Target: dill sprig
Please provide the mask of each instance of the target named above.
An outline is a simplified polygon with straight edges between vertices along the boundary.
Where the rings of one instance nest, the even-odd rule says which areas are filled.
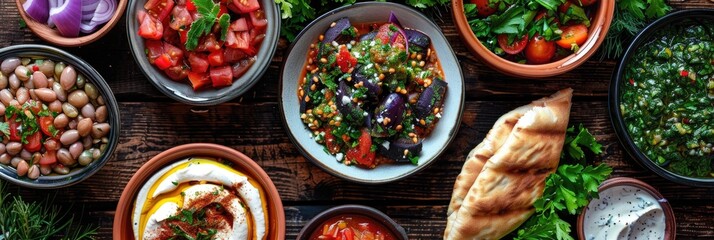
[[[649,23],[671,11],[671,7],[667,5],[665,0],[616,0],[616,6],[610,28],[606,37],[600,49],[598,54],[601,60],[606,58],[613,59],[620,58],[624,53],[624,51],[637,33]]]
[[[42,202],[28,201],[24,201],[21,196],[11,196],[7,191],[7,187],[5,181],[0,181],[0,239],[65,239],[69,240],[94,239],[98,228],[76,222],[74,217],[70,212],[55,205],[50,204],[48,200]]]

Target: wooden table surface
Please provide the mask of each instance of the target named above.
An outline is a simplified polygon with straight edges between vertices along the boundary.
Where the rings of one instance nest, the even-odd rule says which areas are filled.
[[[54,202],[61,205],[83,206],[78,214],[85,220],[99,226],[100,239],[111,239],[114,211],[124,187],[133,174],[149,159],[162,151],[178,145],[197,142],[207,142],[225,145],[241,151],[261,165],[272,179],[279,191],[285,207],[287,239],[293,239],[307,221],[327,207],[344,204],[365,204],[379,209],[394,219],[407,230],[410,239],[441,239],[446,222],[446,211],[455,179],[468,152],[479,143],[497,118],[511,109],[566,87],[574,88],[575,94],[570,123],[584,123],[604,146],[604,152],[595,162],[604,162],[615,169],[611,177],[622,176],[637,178],[650,184],[660,191],[673,207],[677,222],[677,234],[680,239],[714,239],[714,189],[696,188],[672,183],[639,166],[625,153],[616,136],[608,116],[607,103],[608,86],[615,62],[611,60],[591,60],[570,73],[541,80],[517,79],[500,74],[482,64],[465,48],[452,21],[450,7],[446,7],[435,21],[440,25],[461,63],[466,89],[465,106],[461,126],[455,139],[442,156],[424,171],[398,182],[375,186],[360,185],[337,178],[325,172],[302,156],[289,139],[279,113],[278,91],[280,66],[286,52],[286,42],[282,41],[265,76],[247,93],[231,102],[211,107],[194,107],[176,102],[161,94],[145,77],[129,52],[124,19],[107,35],[98,41],[83,47],[63,49],[84,59],[103,75],[117,98],[121,115],[120,141],[113,158],[95,175],[79,184],[58,191],[9,188],[13,194],[20,194],[27,199],[41,199],[48,195],[57,194]],[[45,43],[26,29],[21,28],[14,1],[2,0],[0,7],[0,47],[26,43]],[[677,0],[668,2],[676,8],[714,8],[714,2],[707,0]]]

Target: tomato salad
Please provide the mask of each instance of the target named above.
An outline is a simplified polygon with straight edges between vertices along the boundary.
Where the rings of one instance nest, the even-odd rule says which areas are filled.
[[[473,32],[483,45],[497,55],[514,62],[532,64],[543,64],[553,62],[578,51],[579,47],[586,42],[591,18],[590,14],[591,6],[597,4],[597,0],[470,0],[471,4],[464,4],[464,10]]]
[[[177,81],[188,81],[195,90],[210,88],[220,88],[232,85],[233,80],[243,75],[252,65],[255,61],[255,57],[264,37],[267,26],[265,15],[257,0],[204,0],[149,0],[144,4],[145,11],[140,11],[137,16],[140,25],[138,35],[145,39],[145,52],[150,63],[162,71],[171,79]]]
[[[447,86],[439,63],[428,36],[417,30],[402,28],[396,16],[391,15],[389,22],[380,24],[351,24],[348,18],[342,18],[332,24],[310,48],[306,67],[300,80],[298,94],[302,122],[312,131],[314,139],[325,146],[325,151],[335,156],[337,160],[347,165],[355,165],[366,168],[373,168],[384,162],[410,162],[417,165],[422,148],[422,142],[429,134],[441,116],[443,101]]]
[[[349,214],[334,217],[328,220],[311,235],[310,240],[394,240],[395,238],[384,226],[369,218],[358,215]]]

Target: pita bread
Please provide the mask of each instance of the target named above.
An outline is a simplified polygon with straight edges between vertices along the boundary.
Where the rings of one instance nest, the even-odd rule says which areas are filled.
[[[542,195],[545,178],[557,168],[568,122],[572,95],[572,89],[564,89],[547,98],[540,99],[507,113],[498,119],[483,141],[470,152],[460,174],[456,180],[452,197],[447,213],[448,217],[444,239],[497,239],[507,234],[524,222],[533,212],[533,202]]]

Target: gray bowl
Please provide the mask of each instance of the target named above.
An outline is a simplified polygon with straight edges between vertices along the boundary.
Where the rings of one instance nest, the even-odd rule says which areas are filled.
[[[385,214],[378,210],[371,207],[360,205],[341,205],[329,209],[322,212],[309,221],[301,230],[298,234],[296,240],[309,240],[310,236],[316,231],[321,228],[324,222],[334,217],[346,214],[361,215],[383,225],[386,229],[390,231],[393,237],[398,240],[407,240],[408,238],[405,229]]]
[[[285,125],[293,142],[297,145],[302,154],[324,170],[334,175],[350,181],[367,184],[377,184],[391,182],[405,178],[424,169],[438,158],[455,136],[458,130],[462,113],[464,95],[463,78],[458,61],[448,42],[442,33],[440,28],[422,14],[404,5],[386,2],[364,2],[335,9],[321,16],[308,25],[298,36],[291,46],[282,68],[280,90],[280,105]],[[323,151],[323,146],[314,141],[309,130],[301,121],[297,94],[298,88],[298,80],[307,61],[306,56],[310,45],[328,28],[331,23],[342,17],[348,17],[352,23],[370,23],[387,22],[390,12],[394,12],[404,27],[421,30],[430,37],[444,73],[445,80],[448,84],[442,117],[436,125],[434,130],[423,142],[423,148],[418,165],[406,164],[381,164],[373,169],[366,169],[353,166],[347,166],[337,161],[335,157]]]
[[[198,91],[194,91],[188,81],[182,82],[173,81],[166,76],[164,72],[150,64],[145,54],[144,39],[137,35],[140,24],[136,17],[137,12],[142,9],[146,0],[130,0],[127,8],[126,23],[127,33],[131,52],[144,74],[156,88],[169,97],[180,102],[192,105],[201,106],[215,105],[229,101],[239,96],[247,91],[258,82],[269,66],[276,49],[279,38],[281,16],[276,5],[273,0],[259,0],[260,4],[266,15],[268,23],[264,39],[260,47],[256,56],[256,61],[247,72],[237,79],[233,79],[233,85],[218,89],[211,88]]]
[[[81,59],[57,48],[41,45],[16,45],[0,49],[0,59],[4,59],[10,57],[40,57],[64,62],[74,67],[77,71],[85,76],[87,81],[93,83],[99,90],[101,95],[104,99],[108,112],[108,122],[111,126],[111,130],[108,136],[109,144],[107,148],[100,158],[87,166],[74,168],[68,175],[53,175],[41,176],[37,179],[33,180],[26,177],[18,178],[15,168],[0,163],[0,178],[24,187],[40,189],[51,189],[65,187],[78,183],[88,178],[101,169],[111,157],[118,144],[120,128],[120,117],[117,102],[109,86],[98,72],[87,63]]]

